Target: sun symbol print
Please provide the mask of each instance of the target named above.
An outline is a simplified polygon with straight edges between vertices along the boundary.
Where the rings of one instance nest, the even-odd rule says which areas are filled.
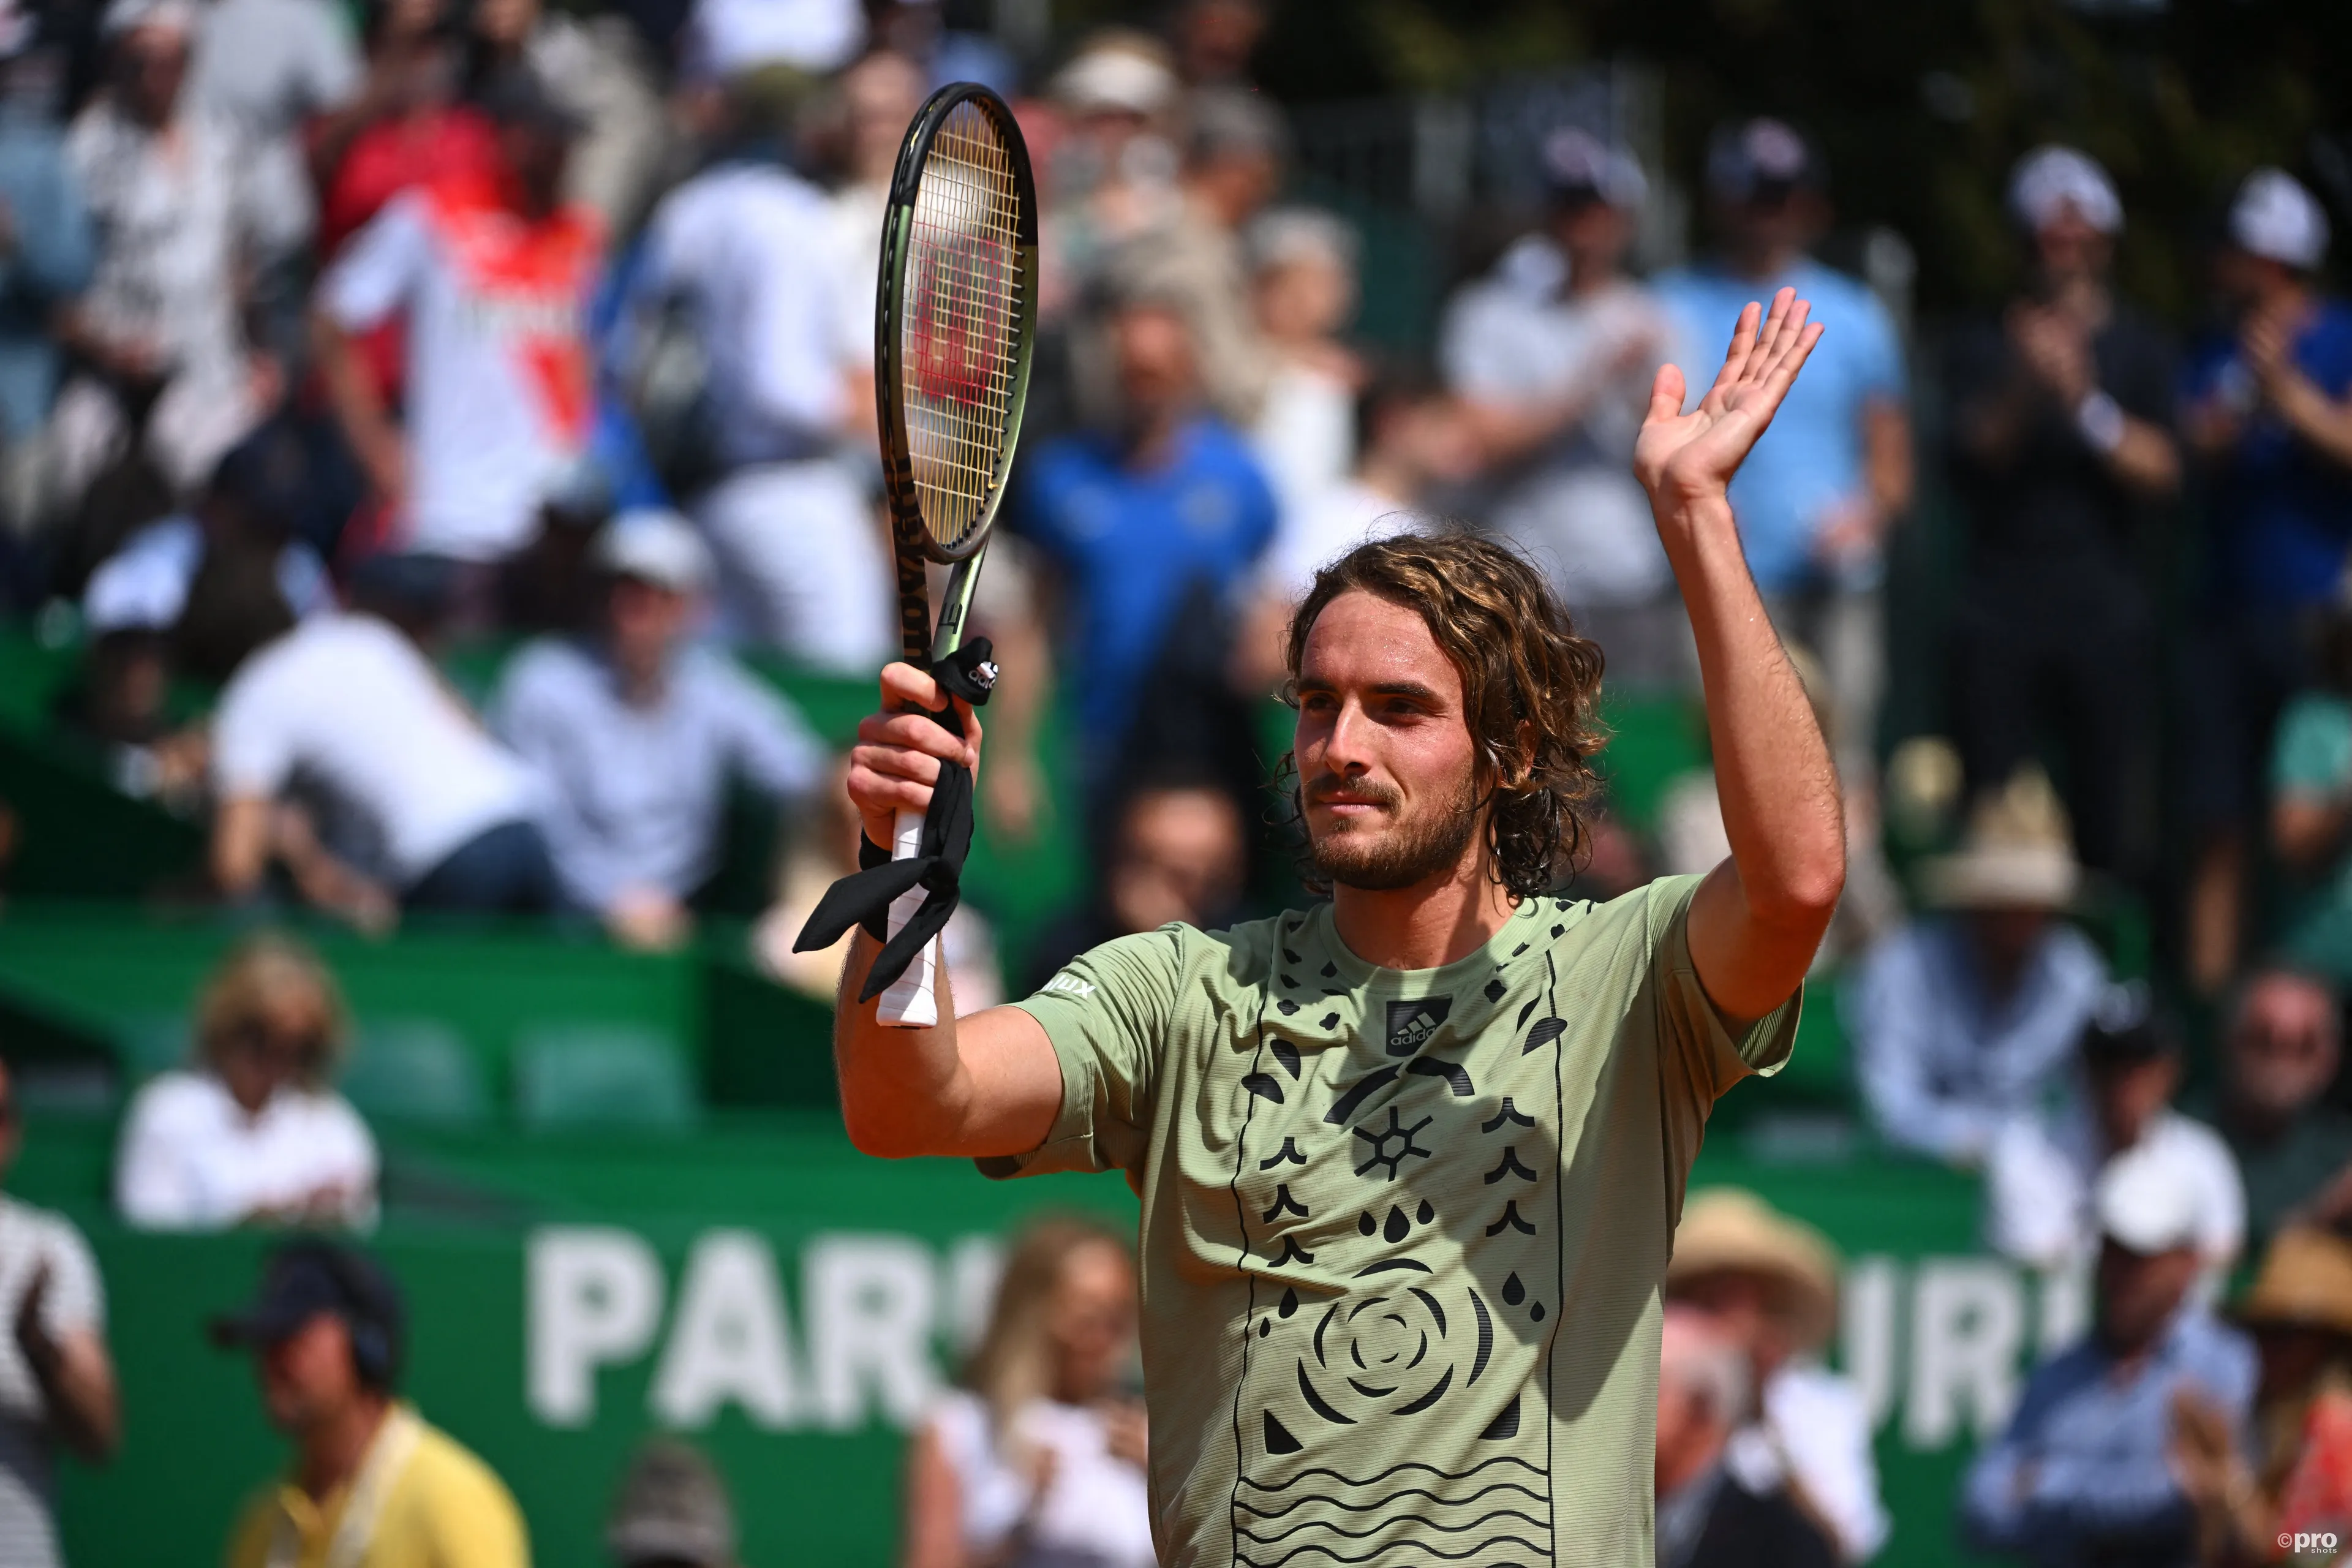
[[[1398,1109],[1392,1105],[1389,1108],[1389,1125],[1377,1132],[1362,1126],[1353,1129],[1354,1135],[1370,1145],[1363,1162],[1353,1169],[1359,1177],[1379,1165],[1385,1167],[1385,1178],[1391,1181],[1397,1178],[1403,1160],[1409,1156],[1429,1158],[1433,1152],[1416,1145],[1415,1135],[1432,1123],[1433,1117],[1426,1116],[1408,1128],[1402,1125]]]

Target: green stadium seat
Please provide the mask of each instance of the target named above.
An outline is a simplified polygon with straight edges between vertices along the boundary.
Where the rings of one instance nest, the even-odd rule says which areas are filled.
[[[193,1058],[192,1024],[184,1013],[139,1015],[124,1019],[113,1033],[124,1078],[132,1086],[168,1069],[187,1065]]]
[[[676,1040],[658,1030],[628,1025],[578,1023],[541,1025],[522,1031],[517,1037],[512,1059],[515,1116],[527,1130],[539,1131],[603,1128],[679,1131],[699,1121],[700,1107],[686,1053]]]
[[[481,1061],[454,1029],[430,1018],[374,1021],[361,1027],[356,1047],[339,1086],[356,1109],[370,1120],[445,1127],[477,1127],[490,1120],[494,1102]]]

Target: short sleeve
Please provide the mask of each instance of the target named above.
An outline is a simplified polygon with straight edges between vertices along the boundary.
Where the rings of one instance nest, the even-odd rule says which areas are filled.
[[[238,671],[226,689],[214,720],[213,766],[216,791],[223,798],[275,796],[291,775],[296,759],[296,705],[286,687],[287,674],[282,665],[265,651]]]
[[[1743,1077],[1776,1074],[1790,1056],[1801,1006],[1802,985],[1776,1009],[1735,1033],[1732,1024],[1704,991],[1686,942],[1689,908],[1705,877],[1693,875],[1661,879],[1650,888],[1650,917],[1655,932],[1654,961],[1660,1042],[1664,1061],[1681,1066],[1692,1093],[1708,1105]]]
[[[2272,780],[2274,790],[2283,795],[2333,797],[2352,784],[2352,706],[2337,700],[2306,695],[2292,700],[2280,721],[2273,750]]]
[[[370,329],[392,316],[409,297],[430,258],[432,238],[422,195],[412,192],[392,199],[349,243],[320,281],[318,297],[321,309],[345,329]]]
[[[45,1228],[45,1261],[49,1272],[44,1326],[52,1337],[78,1332],[102,1332],[106,1320],[102,1279],[90,1248],[79,1229],[62,1217],[53,1217]]]
[[[1907,401],[1907,392],[1899,340],[1891,319],[1878,298],[1859,283],[1853,285],[1857,305],[1850,322],[1840,324],[1855,334],[1850,351],[1855,372],[1855,389],[1860,397]]]
[[[715,669],[714,687],[725,711],[734,763],[751,784],[772,798],[792,799],[803,796],[817,785],[827,766],[827,752],[796,707],[734,666],[721,665]]]
[[[1173,926],[1107,942],[1072,960],[1030,997],[1014,1005],[1043,1025],[1060,1064],[1063,1087],[1062,1108],[1044,1144],[1027,1155],[982,1159],[982,1173],[992,1177],[1116,1168],[1139,1173],[1149,1141],[1158,1063],[1182,971],[1181,929]]]

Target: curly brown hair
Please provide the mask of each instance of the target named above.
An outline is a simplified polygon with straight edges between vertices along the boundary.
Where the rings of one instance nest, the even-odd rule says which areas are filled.
[[[1286,665],[1295,688],[1311,626],[1326,605],[1344,593],[1360,591],[1417,612],[1463,678],[1465,717],[1477,744],[1479,805],[1489,809],[1486,840],[1493,874],[1516,900],[1538,896],[1565,881],[1587,843],[1591,810],[1601,784],[1593,762],[1607,739],[1597,711],[1605,659],[1598,644],[1576,633],[1567,610],[1536,567],[1509,544],[1460,531],[1433,534],[1409,534],[1369,542],[1323,568],[1295,614],[1288,631]]]

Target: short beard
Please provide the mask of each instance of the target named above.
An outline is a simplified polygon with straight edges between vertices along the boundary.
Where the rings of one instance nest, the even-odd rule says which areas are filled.
[[[1317,838],[1310,833],[1310,854],[1316,873],[1328,883],[1364,891],[1391,891],[1412,887],[1459,867],[1482,820],[1475,784],[1468,784],[1451,807],[1427,812],[1412,820],[1400,820],[1387,832],[1370,835],[1332,832]]]

